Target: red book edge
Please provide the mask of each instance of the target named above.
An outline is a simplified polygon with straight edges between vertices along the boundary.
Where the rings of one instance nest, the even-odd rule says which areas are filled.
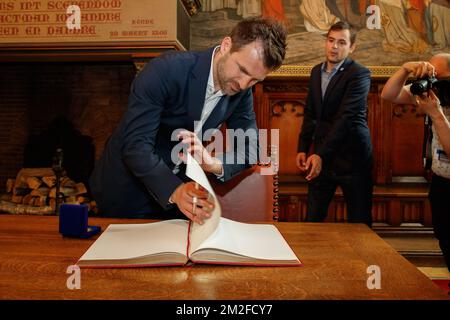
[[[241,266],[245,266],[266,267],[300,267],[304,265],[300,262],[297,264],[288,264],[264,263],[244,262],[226,262],[228,263],[221,262],[207,261],[195,260],[197,261],[190,260],[192,263],[197,264],[205,264],[222,265]]]

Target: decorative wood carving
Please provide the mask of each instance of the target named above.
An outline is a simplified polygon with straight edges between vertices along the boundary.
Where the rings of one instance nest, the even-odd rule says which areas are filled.
[[[394,104],[393,107],[393,116],[396,117],[401,117],[405,114],[409,112],[416,115],[416,117],[422,117],[422,115],[417,112],[417,107],[414,105],[402,105]]]
[[[290,112],[295,113],[295,117],[300,117],[304,115],[304,111],[305,101],[291,100],[275,100],[270,102],[271,115],[277,117],[275,116],[279,116],[283,113],[288,111],[288,106],[290,106]]]
[[[281,93],[286,92],[293,93],[291,92],[300,93],[305,93],[305,95],[308,91],[308,87],[306,85],[302,85],[293,83],[281,83],[278,85],[264,85],[263,90],[268,93]]]

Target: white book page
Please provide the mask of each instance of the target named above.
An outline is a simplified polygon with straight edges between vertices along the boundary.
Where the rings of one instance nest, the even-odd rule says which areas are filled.
[[[174,252],[186,255],[187,245],[188,221],[179,219],[143,224],[111,224],[86,252],[79,260],[104,260],[127,259],[165,252]]]
[[[274,260],[299,260],[296,256],[281,234],[275,226],[268,224],[250,224],[233,221],[225,218],[221,218],[219,225],[215,233],[200,245],[196,250],[206,249],[210,248],[223,250],[250,257],[259,259]]]
[[[215,231],[219,223],[221,215],[221,208],[213,189],[208,180],[203,170],[200,166],[198,162],[188,153],[187,154],[186,175],[194,181],[196,182],[208,191],[213,199],[215,206],[214,210],[211,213],[211,217],[204,220],[204,224],[200,225],[196,223],[192,223],[191,227],[190,240],[190,252],[192,252],[205,240]]]

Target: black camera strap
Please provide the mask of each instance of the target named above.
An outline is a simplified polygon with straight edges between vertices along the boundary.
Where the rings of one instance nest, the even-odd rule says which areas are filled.
[[[432,141],[433,137],[432,126],[432,122],[429,116],[427,115],[425,116],[424,125],[424,130],[423,151],[423,165],[425,169],[431,169],[432,161]]]

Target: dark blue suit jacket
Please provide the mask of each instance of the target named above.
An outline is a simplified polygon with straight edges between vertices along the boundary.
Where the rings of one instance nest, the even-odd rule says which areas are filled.
[[[106,216],[169,218],[167,210],[178,212],[176,206],[168,204],[169,197],[180,184],[185,181],[184,170],[176,176],[172,171],[175,165],[171,159],[171,150],[179,141],[171,141],[171,136],[174,130],[183,128],[194,132],[194,122],[199,120],[203,108],[213,49],[201,52],[173,52],[165,54],[152,60],[146,65],[133,82],[129,98],[128,108],[118,126],[108,141],[103,154],[96,165],[90,179],[91,190],[101,212]],[[232,96],[223,96],[203,126],[203,132],[208,129],[219,127],[224,121],[229,129],[257,130],[251,88]],[[246,164],[224,164],[224,181],[228,180],[250,165]],[[249,148],[245,148],[245,155],[248,160]]]
[[[323,170],[331,170],[338,174],[346,174],[370,171],[372,166],[372,147],[369,129],[367,123],[367,102],[370,85],[370,70],[359,64],[347,58],[330,82],[323,98],[321,86],[321,70],[322,64],[318,64],[312,69],[309,84],[309,91],[304,112],[304,118],[299,139],[298,151],[307,153],[313,144],[313,152],[321,157],[323,162]]]

